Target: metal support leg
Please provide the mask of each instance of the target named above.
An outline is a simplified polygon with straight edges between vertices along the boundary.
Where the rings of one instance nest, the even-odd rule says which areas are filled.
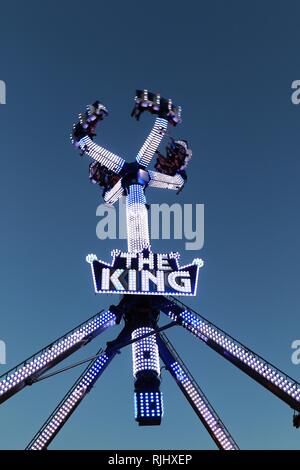
[[[25,386],[30,385],[45,372],[85,345],[109,327],[116,324],[116,318],[114,314],[109,311],[99,313],[69,332],[23,362],[0,377],[0,404],[24,388]]]
[[[72,387],[41,428],[26,448],[26,450],[43,450],[47,449],[49,445],[73,413],[78,406],[95,384],[116,354],[116,352],[111,353],[105,353],[101,355],[90,364]]]
[[[300,384],[270,363],[226,333],[188,307],[174,299],[162,298],[160,301],[160,310],[176,321],[195,336],[237,367],[263,386],[269,391],[288,404],[295,410],[300,412]]]
[[[115,341],[108,343],[106,351],[90,363],[86,369],[81,375],[66,395],[25,449],[30,450],[45,450],[61,429],[72,414],[91,389],[115,356],[119,351],[117,346],[128,342],[129,338],[128,332],[124,328]]]
[[[167,369],[175,380],[177,384],[201,421],[220,450],[239,450],[238,446],[220,418],[195,380],[185,365],[173,346],[164,333],[157,334],[157,344],[158,342],[160,356]]]

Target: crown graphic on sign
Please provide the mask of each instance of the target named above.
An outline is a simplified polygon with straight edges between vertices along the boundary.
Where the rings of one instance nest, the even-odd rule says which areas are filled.
[[[164,254],[151,252],[149,248],[138,253],[122,252],[118,250],[111,251],[112,259],[111,264],[99,260],[95,254],[89,254],[85,259],[91,266],[94,283],[95,291],[97,293],[157,295],[180,295],[195,296],[196,294],[199,271],[204,264],[203,260],[199,258],[194,259],[191,264],[183,266],[179,266],[179,253],[174,253]]]

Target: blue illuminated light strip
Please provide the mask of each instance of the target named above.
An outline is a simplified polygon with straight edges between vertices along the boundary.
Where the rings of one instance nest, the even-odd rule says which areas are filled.
[[[0,402],[5,399],[5,395],[11,392],[14,388],[18,388],[30,378],[39,376],[44,371],[50,368],[52,363],[56,363],[67,354],[69,350],[73,348],[77,345],[78,346],[86,340],[92,335],[99,334],[103,329],[115,324],[116,318],[114,314],[109,311],[101,314],[90,321],[74,330],[67,336],[59,340],[55,343],[46,348],[39,354],[6,375],[4,379],[0,383]]]
[[[156,372],[159,377],[160,373],[159,352],[155,336],[156,335],[152,335],[135,342],[132,345],[133,371],[134,378],[139,372],[148,371],[150,370]],[[132,332],[132,339],[134,340],[141,336],[154,331],[153,328],[147,327],[142,327],[137,329]]]
[[[187,310],[183,311],[179,314],[174,314],[171,310],[167,313],[172,319],[176,319],[179,317],[182,321],[182,326],[184,327],[196,336],[206,342],[210,341],[221,347],[224,352],[237,359],[246,366],[252,369],[257,374],[274,386],[279,388],[282,393],[286,394],[300,404],[300,386],[296,381],[294,382],[285,376],[276,368],[259,357],[231,338],[219,331],[212,325],[193,314]]]
[[[135,419],[137,420],[145,418],[157,418],[162,417],[164,412],[163,405],[163,396],[161,392],[158,391],[154,392],[135,392],[134,397]]]
[[[127,232],[128,252],[133,253],[141,252],[144,248],[149,247],[150,241],[149,237],[148,216],[147,210],[145,205],[146,201],[142,185],[134,184],[129,186],[129,193],[126,199]]]
[[[82,151],[98,162],[102,165],[116,173],[119,173],[123,167],[125,160],[119,156],[109,151],[97,144],[95,144],[89,136],[85,136],[79,141],[79,145]]]
[[[97,358],[76,386],[67,396],[61,405],[57,409],[50,419],[42,429],[41,431],[31,443],[28,449],[31,450],[41,450],[46,449],[56,433],[57,433],[87,393],[104,370],[108,364],[108,362],[111,358],[105,354],[104,354]]]
[[[206,423],[209,428],[221,446],[225,450],[236,450],[237,446],[226,433],[220,423],[217,416],[215,416],[214,412],[209,405],[203,398],[195,386],[189,378],[178,362],[177,361],[169,365],[175,374],[177,379],[181,384],[184,389],[199,412],[202,418]]]
[[[146,167],[150,162],[153,156],[165,134],[167,129],[168,121],[162,118],[156,118],[155,123],[149,135],[139,151],[136,159],[139,164]]]
[[[148,182],[148,186],[150,187],[166,189],[174,190],[178,190],[179,189],[183,186],[184,182],[183,178],[178,174],[174,175],[176,176],[171,176],[160,173],[155,171],[151,171],[149,170],[148,172],[150,177],[150,181]]]

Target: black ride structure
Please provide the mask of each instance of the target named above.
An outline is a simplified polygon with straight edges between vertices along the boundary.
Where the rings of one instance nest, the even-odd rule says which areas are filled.
[[[174,127],[181,122],[181,109],[170,100],[144,90],[137,90],[132,115],[138,120],[143,112],[153,113],[155,120],[154,125],[133,162],[129,163],[119,156],[95,143],[96,125],[108,115],[106,107],[98,101],[87,107],[85,112],[79,115],[79,122],[73,126],[71,141],[79,151],[92,159],[89,171],[90,180],[102,188],[104,201],[108,204],[113,204],[121,197],[126,196],[127,238],[127,251],[113,250],[111,262],[102,261],[94,254],[88,254],[86,260],[90,266],[95,292],[101,294],[117,294],[122,297],[118,304],[98,313],[73,329],[0,377],[0,400],[1,404],[26,387],[77,365],[88,362],[86,368],[27,446],[27,450],[45,450],[65,424],[114,358],[126,346],[131,345],[133,362],[135,418],[140,426],[160,425],[163,414],[163,398],[161,390],[161,361],[220,450],[239,450],[238,445],[213,407],[166,335],[165,330],[175,326],[182,327],[292,408],[294,427],[300,427],[300,384],[179,300],[177,296],[196,296],[198,277],[203,261],[197,257],[187,266],[179,266],[179,253],[154,253],[149,240],[148,214],[145,193],[148,188],[162,188],[180,191],[187,180],[186,168],[193,155],[186,140],[171,138],[164,156],[158,148],[169,126]],[[109,328],[121,324],[122,328],[116,339],[107,343],[105,349],[99,349],[98,353],[71,366],[48,372],[66,358],[92,341]],[[156,157],[155,170],[149,170],[147,165]],[[161,326],[160,317],[165,317],[169,321]]]

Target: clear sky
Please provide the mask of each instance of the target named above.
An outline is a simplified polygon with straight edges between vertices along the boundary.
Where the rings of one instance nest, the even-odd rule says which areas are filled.
[[[184,251],[184,241],[155,241],[154,251],[179,250],[185,263],[197,255],[205,259],[197,298],[187,302],[205,316],[296,379],[300,381],[300,367],[291,363],[291,342],[300,338],[299,306],[299,212],[299,129],[300,107],[291,103],[291,82],[300,78],[300,57],[299,2],[243,1],[129,1],[80,1],[41,2],[29,0],[23,3],[2,2],[0,38],[1,61],[0,78],[7,84],[7,105],[0,105],[1,141],[0,201],[1,207],[0,280],[0,338],[7,343],[7,366],[0,365],[0,373],[13,366],[101,309],[117,301],[113,296],[95,296],[85,255],[94,251],[100,258],[109,260],[111,248],[125,247],[125,241],[100,241],[96,236],[96,210],[102,193],[88,182],[88,158],[81,159],[69,142],[69,133],[78,113],[90,102],[98,98],[108,107],[110,114],[99,130],[98,141],[131,160],[152,124],[151,116],[142,116],[139,124],[129,117],[136,88],[147,88],[172,98],[183,107],[183,123],[172,135],[188,139],[193,151],[193,160],[188,169],[189,183],[177,198],[173,192],[148,190],[148,202],[205,203],[205,246],[198,252]],[[169,376],[163,371],[162,388],[165,399],[165,416],[160,427],[138,428],[133,415],[133,385],[130,348],[117,357],[53,443],[52,449],[180,449],[210,449],[216,447]],[[185,331],[173,330],[170,337],[242,449],[300,449],[300,431],[292,427],[292,410]],[[5,449],[24,448],[79,374],[77,369],[27,388],[0,407],[0,448]],[[119,332],[118,326],[73,356],[71,361],[87,357]]]

